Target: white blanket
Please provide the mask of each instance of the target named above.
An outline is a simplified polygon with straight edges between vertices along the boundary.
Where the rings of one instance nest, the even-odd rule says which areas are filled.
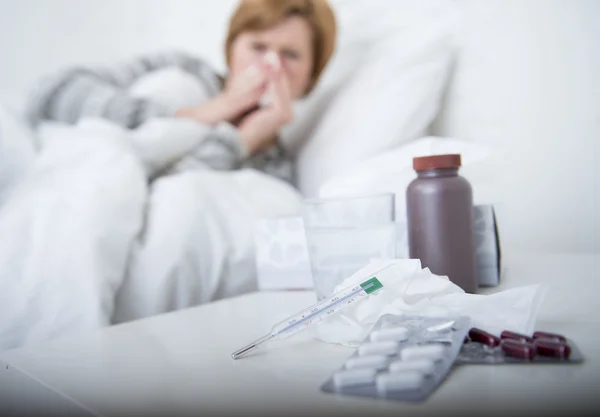
[[[197,124],[181,120],[154,120],[135,131],[128,131],[101,120],[85,120],[75,127],[49,126],[39,132],[43,150],[28,173],[13,190],[0,210],[0,349],[6,349],[124,321],[148,316],[250,291],[256,288],[253,235],[256,222],[263,217],[298,214],[301,197],[291,186],[253,170],[227,172],[191,171],[149,180],[154,174],[186,153],[202,138]]]

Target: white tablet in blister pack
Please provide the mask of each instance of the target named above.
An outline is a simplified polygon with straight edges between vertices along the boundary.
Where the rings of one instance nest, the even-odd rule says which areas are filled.
[[[401,316],[387,315],[380,318],[366,339],[346,361],[341,369],[335,372],[321,387],[322,391],[343,395],[370,397],[380,397],[403,401],[423,401],[440,385],[449,372],[458,355],[470,327],[469,317],[443,318],[416,316]]]

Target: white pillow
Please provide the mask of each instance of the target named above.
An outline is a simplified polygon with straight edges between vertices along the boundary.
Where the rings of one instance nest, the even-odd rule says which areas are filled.
[[[401,143],[424,135],[437,112],[453,54],[456,40],[458,15],[453,2],[448,0],[396,0],[333,0],[340,31],[337,51],[317,88],[310,97],[298,106],[296,121],[283,133],[283,142],[292,151],[297,151],[297,184],[305,195],[315,195],[319,186],[331,176],[367,158],[393,148]],[[306,139],[306,143],[298,150],[299,144]]]
[[[413,157],[446,154],[460,154],[462,163],[459,174],[467,179],[473,188],[474,204],[490,204],[495,202],[495,195],[494,191],[497,179],[502,174],[497,169],[499,160],[502,160],[505,156],[502,150],[493,148],[488,145],[448,138],[431,136],[417,139],[388,152],[366,159],[360,164],[327,180],[319,189],[318,196],[325,198],[361,195],[371,193],[385,193],[390,192],[396,194],[396,214],[405,215],[405,203],[404,199],[407,186],[416,176],[413,166]]]

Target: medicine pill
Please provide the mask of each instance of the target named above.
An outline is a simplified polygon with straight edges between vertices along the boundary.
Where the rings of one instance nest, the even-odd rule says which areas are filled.
[[[392,362],[389,366],[389,371],[393,373],[398,372],[417,371],[425,375],[432,375],[435,369],[435,365],[434,361],[427,359],[417,359],[410,361],[396,361]]]
[[[559,334],[545,332],[537,331],[533,333],[533,339],[551,339],[557,342],[562,343],[566,343],[567,341],[566,337],[563,336]]]
[[[429,359],[434,361],[442,359],[444,355],[445,351],[444,346],[436,344],[430,344],[428,345],[423,345],[411,346],[403,348],[400,354],[401,359],[405,361],[417,359]]]
[[[367,368],[382,369],[387,366],[388,358],[382,355],[372,355],[370,356],[358,356],[350,358],[346,363],[346,368],[348,369]]]
[[[555,339],[536,339],[534,343],[538,355],[542,356],[560,358],[568,359],[571,353],[571,349],[568,344],[562,343],[557,343],[553,341]]]
[[[489,333],[481,329],[475,328],[471,328],[469,332],[469,336],[472,341],[475,341],[486,345],[492,347],[498,346],[501,342],[500,338]]]
[[[364,385],[371,384],[375,381],[376,369],[353,369],[351,370],[345,370],[336,372],[333,376],[333,382],[337,388],[341,388],[351,386]]]
[[[408,339],[408,329],[405,327],[396,327],[392,328],[377,330],[372,332],[370,336],[370,340],[374,342],[387,341],[404,341]]]
[[[399,373],[391,373],[378,375],[376,379],[376,384],[377,390],[380,395],[395,391],[414,390],[419,389],[425,377],[420,372],[412,371],[407,372]]]
[[[531,360],[535,357],[536,353],[536,348],[533,344],[529,343],[522,343],[514,340],[506,339],[502,341],[501,348],[506,355],[518,358]]]
[[[533,338],[530,337],[525,335],[505,330],[501,334],[500,338],[502,339],[506,339],[515,340],[524,343],[533,343]]]
[[[358,348],[359,355],[388,355],[396,353],[398,349],[398,343],[391,341],[386,341],[384,342],[377,342],[365,343]]]

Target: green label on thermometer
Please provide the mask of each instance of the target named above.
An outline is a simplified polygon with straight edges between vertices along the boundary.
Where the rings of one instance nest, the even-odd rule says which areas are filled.
[[[370,294],[378,290],[383,287],[382,283],[375,277],[372,278],[360,284],[361,287],[365,290],[366,294]]]

